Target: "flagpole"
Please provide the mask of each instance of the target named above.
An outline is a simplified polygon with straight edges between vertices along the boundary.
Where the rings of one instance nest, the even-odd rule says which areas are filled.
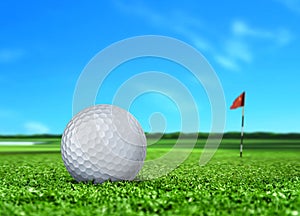
[[[241,132],[241,136],[240,151],[240,157],[242,157],[243,147],[243,142],[244,128],[244,107],[243,105],[242,112],[242,119]]]

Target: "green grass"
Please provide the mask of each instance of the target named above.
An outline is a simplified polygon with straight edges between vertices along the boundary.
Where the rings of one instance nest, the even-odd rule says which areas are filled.
[[[38,144],[30,146],[0,146],[0,154],[6,153],[27,152],[45,152],[43,153],[52,152],[60,152],[60,139],[54,138],[47,138],[43,139],[37,138],[25,139],[15,138],[17,139],[9,138],[1,138],[0,141],[24,141],[45,142],[42,144]],[[244,142],[244,150],[251,149],[266,149],[271,150],[269,149],[280,150],[300,150],[300,140],[275,140],[253,139],[245,139]],[[153,145],[154,140],[149,139],[148,142],[149,145],[148,148],[156,148],[154,149],[160,148],[169,149],[173,147],[177,140],[171,139],[165,139],[157,141]],[[223,139],[221,145],[220,143],[219,149],[238,149],[240,141],[239,139]],[[206,143],[206,139],[200,139],[195,144],[195,148],[202,149]],[[182,141],[187,144],[195,141],[188,139]]]
[[[245,139],[244,142],[244,148],[247,149],[299,149],[300,151],[300,140],[274,140],[254,139]],[[219,149],[237,149],[239,148],[240,140],[238,139],[223,139],[219,147]],[[151,144],[150,147],[161,148],[171,147],[175,145],[176,140],[172,139],[168,139],[164,140],[160,140],[157,142],[153,144],[152,140],[147,141]],[[195,147],[198,148],[203,148],[206,143],[206,139],[201,139],[196,142]],[[195,141],[188,139],[184,140],[182,141],[186,143],[191,143]]]
[[[27,142],[42,142],[42,144],[38,144],[26,146],[17,145],[15,146],[4,145],[0,145],[0,155],[3,154],[12,153],[35,152],[42,152],[46,153],[53,152],[60,152],[60,139],[54,138],[22,138],[24,139],[18,138],[2,138],[1,137],[0,142]]]
[[[154,180],[146,181],[120,182],[106,182],[100,185],[76,183],[65,169],[59,153],[45,154],[29,154],[23,153],[13,154],[10,149],[4,149],[0,155],[0,215],[148,215],[296,215],[300,215],[300,151],[295,148],[291,150],[271,149],[275,145],[284,145],[288,143],[297,146],[294,142],[286,141],[274,141],[256,142],[267,146],[270,142],[269,149],[259,150],[245,149],[243,158],[239,158],[238,146],[239,140],[231,140],[222,142],[222,145],[235,145],[236,150],[220,149],[206,166],[200,167],[199,162],[201,150],[195,149],[189,158],[174,171],[163,177]],[[147,151],[147,159],[152,159],[164,154],[168,151],[168,147],[172,146],[175,141],[165,140],[158,145],[149,147]],[[59,146],[59,140],[50,144],[56,150]]]

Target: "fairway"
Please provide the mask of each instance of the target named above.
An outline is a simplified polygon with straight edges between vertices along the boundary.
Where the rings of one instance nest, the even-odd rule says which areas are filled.
[[[281,147],[274,150],[272,146],[283,146],[282,141],[275,141],[253,142],[266,146],[262,149],[245,149],[244,158],[239,158],[238,140],[224,140],[214,157],[206,166],[199,166],[199,160],[204,140],[197,143],[198,148],[194,149],[187,160],[171,173],[155,180],[126,182],[106,182],[100,185],[87,184],[75,182],[64,167],[59,150],[60,139],[50,140],[48,144],[22,147],[29,153],[20,153],[21,147],[17,146],[9,147],[0,146],[0,215],[151,215],[300,215],[300,160],[299,141],[283,141],[289,144],[285,150]],[[156,158],[166,153],[174,144],[174,140],[162,140],[160,144],[149,147],[147,151],[147,160]],[[236,149],[226,149],[226,142],[227,147],[233,143]],[[265,143],[274,143],[271,146]]]
[[[30,152],[35,153],[35,152],[44,153],[49,153],[60,152],[60,138],[29,138],[25,139],[15,138],[0,138],[0,142],[16,142],[20,141],[26,142],[30,141],[35,142],[41,142],[41,144],[30,145],[28,146],[16,145],[12,146],[6,145],[0,145],[0,154],[13,153],[21,153],[25,152],[30,153]],[[271,150],[300,150],[300,140],[296,139],[285,140],[267,139],[248,139],[244,141],[244,146],[245,150],[251,149],[258,150],[262,149]],[[152,139],[148,139],[148,149],[161,149],[159,148],[167,149],[171,149],[176,143],[177,139],[162,139],[156,142]],[[223,139],[220,145],[219,144],[219,149],[233,149],[237,150],[239,147],[240,139]],[[206,143],[206,139],[198,139],[195,144],[195,149],[203,149]],[[195,140],[185,139],[182,141],[188,144],[192,143],[194,144]]]

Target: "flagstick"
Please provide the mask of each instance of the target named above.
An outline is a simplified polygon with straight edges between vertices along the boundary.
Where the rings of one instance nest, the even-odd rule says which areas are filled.
[[[242,157],[243,145],[243,140],[244,126],[244,107],[243,105],[242,112],[242,120],[241,133],[241,137],[240,152],[240,157]]]

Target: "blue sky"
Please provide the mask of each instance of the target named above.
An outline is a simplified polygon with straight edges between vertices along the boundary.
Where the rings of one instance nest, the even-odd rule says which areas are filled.
[[[229,106],[242,91],[246,90],[245,131],[300,132],[299,70],[300,66],[300,0],[240,1],[198,1],[194,0],[180,1],[93,1],[74,3],[74,1],[28,1],[1,1],[0,9],[0,134],[62,133],[67,123],[72,118],[72,99],[77,80],[85,66],[98,52],[115,42],[131,37],[143,35],[162,35],[176,38],[192,46],[204,55],[217,74],[223,87],[227,106],[225,131],[240,131],[241,110],[229,110]],[[200,83],[190,81],[190,76],[179,66],[163,60],[151,59],[139,59],[118,68],[107,80],[97,98],[96,103],[111,103],[115,92],[121,84],[132,76],[145,71],[161,71],[179,79],[189,88],[198,108],[200,123],[199,131],[209,132],[211,125],[211,109],[209,101]],[[129,110],[135,115],[146,131],[151,131],[148,118],[153,115],[152,122],[155,126],[154,131],[160,131],[164,125],[167,132],[180,130],[180,116],[174,103],[166,97],[152,93],[136,98]],[[118,76],[118,70],[123,72],[124,76]],[[163,116],[155,115],[162,112]]]

